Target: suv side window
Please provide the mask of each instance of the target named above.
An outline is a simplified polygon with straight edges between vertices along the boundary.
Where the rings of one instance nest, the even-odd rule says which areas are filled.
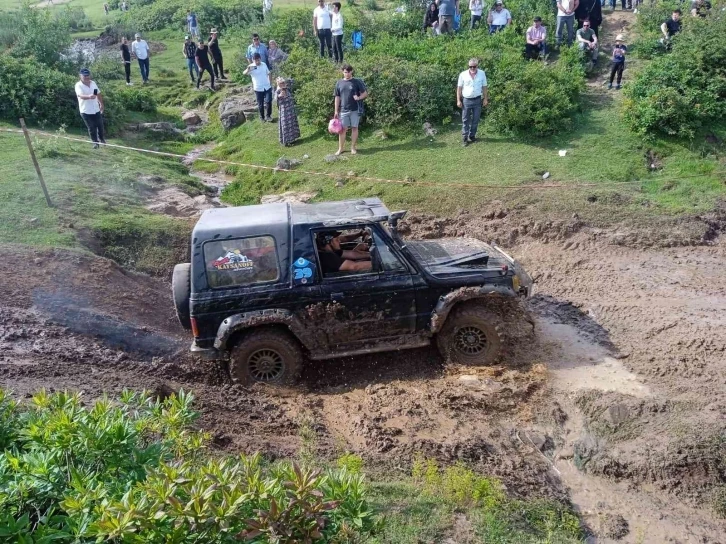
[[[279,272],[275,241],[272,236],[259,236],[250,238],[209,241],[204,244],[203,249],[208,285],[213,288],[234,287],[279,280]]]
[[[403,272],[407,271],[407,267],[402,263],[376,231],[372,229],[372,235],[374,244],[377,249],[382,269],[386,272]]]

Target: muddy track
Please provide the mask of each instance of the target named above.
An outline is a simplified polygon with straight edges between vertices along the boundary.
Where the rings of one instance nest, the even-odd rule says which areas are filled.
[[[538,279],[538,294],[528,303],[536,328],[533,340],[521,344],[505,365],[482,368],[445,367],[434,348],[308,364],[299,387],[285,391],[231,385],[222,366],[192,361],[185,352],[189,341],[176,324],[166,283],[127,272],[105,259],[74,252],[4,246],[0,275],[0,385],[16,390],[21,398],[38,389],[82,389],[89,398],[130,388],[156,389],[161,395],[182,388],[195,391],[201,416],[199,425],[213,433],[215,447],[227,451],[262,451],[271,457],[295,455],[300,445],[299,431],[304,424],[316,431],[319,454],[328,457],[345,450],[362,453],[374,466],[406,472],[412,455],[419,451],[447,462],[462,461],[502,478],[511,494],[571,499],[600,543],[609,541],[606,521],[625,519],[630,531],[620,542],[721,542],[726,526],[709,508],[713,491],[726,483],[724,437],[726,410],[726,274],[726,244],[716,236],[695,247],[636,249],[623,244],[623,230],[607,231],[589,228],[578,221],[531,223],[495,206],[476,218],[468,215],[447,219],[415,217],[408,222],[409,233],[422,237],[469,235],[502,241]],[[632,239],[649,240],[650,233],[635,233]],[[26,263],[20,276],[18,263]]]

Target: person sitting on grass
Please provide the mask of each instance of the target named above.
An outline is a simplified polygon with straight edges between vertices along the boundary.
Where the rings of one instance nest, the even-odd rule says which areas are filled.
[[[428,9],[425,14],[423,25],[423,32],[426,33],[430,28],[433,35],[437,35],[439,12],[436,2],[431,2]]]
[[[621,87],[622,76],[625,65],[625,56],[628,48],[623,43],[623,34],[616,35],[616,41],[612,56],[612,65],[609,82],[608,89],[612,89],[614,77],[617,73],[617,79],[616,88],[618,91]]]
[[[594,31],[590,26],[590,21],[586,19],[583,22],[583,27],[576,32],[576,39],[579,49],[587,54],[589,54],[592,60],[593,64],[596,64],[598,59],[598,38]]]
[[[529,59],[536,59],[540,57],[544,57],[546,53],[546,29],[542,24],[542,18],[538,16],[533,19],[533,26],[529,27],[526,32],[526,57]]]
[[[502,0],[496,0],[494,9],[489,12],[487,22],[489,26],[490,35],[504,29],[508,25],[512,23],[512,19],[511,14],[508,10],[504,8]]]

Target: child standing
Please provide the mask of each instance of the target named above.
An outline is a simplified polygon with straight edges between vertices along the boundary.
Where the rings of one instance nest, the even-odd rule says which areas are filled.
[[[628,48],[623,43],[623,35],[619,33],[616,37],[616,41],[612,56],[612,65],[608,87],[608,89],[612,89],[614,77],[617,73],[617,79],[616,88],[618,91],[621,87],[622,76],[625,65],[625,56]]]

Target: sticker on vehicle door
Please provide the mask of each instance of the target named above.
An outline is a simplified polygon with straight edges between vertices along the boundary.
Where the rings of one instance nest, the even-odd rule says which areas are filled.
[[[293,282],[296,284],[306,284],[313,281],[314,273],[314,264],[308,260],[302,257],[300,257],[294,261],[292,268],[293,276]]]

